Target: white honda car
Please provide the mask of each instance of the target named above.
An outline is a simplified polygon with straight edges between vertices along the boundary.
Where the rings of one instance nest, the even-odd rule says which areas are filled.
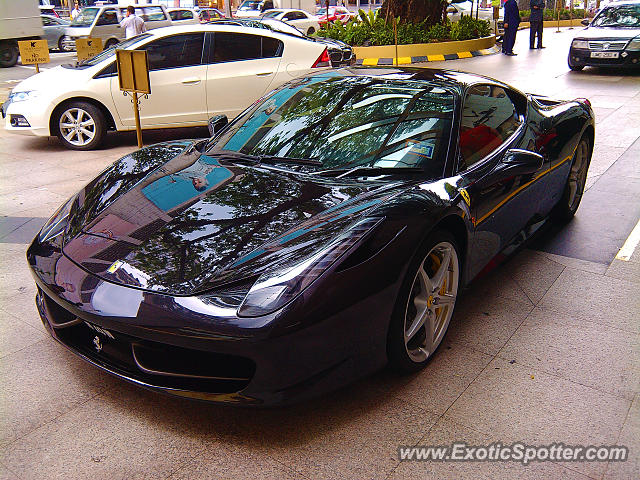
[[[229,25],[188,25],[157,29],[127,40],[78,65],[63,65],[42,72],[23,81],[14,88],[2,109],[6,119],[6,129],[12,133],[42,136],[58,136],[66,147],[79,150],[94,149],[102,143],[108,130],[126,131],[135,129],[134,113],[130,96],[124,96],[120,90],[115,61],[115,48],[147,50],[149,62],[151,94],[139,102],[142,128],[157,128],[207,125],[209,117],[224,114],[231,118],[269,91],[296,77],[331,65],[325,44],[269,30]]]
[[[316,17],[302,10],[292,9],[271,9],[264,12],[261,16],[265,18],[270,18],[282,21],[294,26],[303,33],[307,35],[311,35],[319,30],[320,30],[320,25]]]

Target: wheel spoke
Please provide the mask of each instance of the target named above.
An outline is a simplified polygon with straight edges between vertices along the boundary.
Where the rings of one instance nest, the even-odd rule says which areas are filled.
[[[62,128],[68,129],[69,128],[74,128],[74,125],[72,123],[68,123],[64,122],[65,123],[61,123],[60,126]]]
[[[410,327],[405,333],[405,341],[408,342],[413,338],[423,325],[425,325],[425,321],[427,320],[428,315],[428,311],[425,311],[420,314],[416,315],[414,320]]]
[[[431,280],[432,288],[431,292],[435,292],[439,290],[442,286],[445,277],[449,270],[449,266],[451,259],[451,248],[446,248],[443,255],[442,261],[438,270]]]
[[[72,142],[72,140],[75,135],[75,130],[70,130],[68,133],[64,134],[63,135],[66,140],[70,142]]]
[[[90,139],[91,138],[92,138],[94,134],[95,133],[91,131],[84,128],[80,128],[79,131],[83,134]]]
[[[444,295],[439,295],[434,301],[437,306],[439,307],[443,307],[447,306],[452,305],[454,304],[456,300],[456,296],[455,295],[447,294],[442,294]]]
[[[81,122],[78,124],[82,127],[93,126],[95,125],[93,119],[89,118],[88,120]]]
[[[427,296],[433,289],[432,282],[428,275],[424,269],[424,261],[418,270],[418,274],[420,282],[421,287]]]

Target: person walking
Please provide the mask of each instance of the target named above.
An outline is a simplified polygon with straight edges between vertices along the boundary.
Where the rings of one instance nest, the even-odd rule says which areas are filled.
[[[504,5],[504,27],[505,31],[503,40],[502,53],[509,56],[513,56],[517,55],[513,51],[517,31],[520,21],[519,9],[516,0],[508,0]]]
[[[534,49],[535,41],[537,35],[537,48],[540,49],[544,48],[542,45],[543,23],[543,13],[545,4],[544,0],[530,0],[530,20],[529,18],[530,26],[530,49]]]
[[[135,14],[135,8],[130,4],[127,8],[126,18],[121,21],[120,26],[125,29],[125,38],[127,39],[140,34],[147,31],[146,27],[143,20]]]

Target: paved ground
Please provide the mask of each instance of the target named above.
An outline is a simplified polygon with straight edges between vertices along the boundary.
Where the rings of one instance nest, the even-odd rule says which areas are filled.
[[[571,32],[545,31],[547,50],[528,52],[522,32],[513,59],[498,55],[446,63],[448,67],[491,74],[525,90],[563,97],[588,96],[597,111],[596,145],[583,204],[570,227],[547,235],[469,289],[461,300],[442,348],[423,372],[403,379],[384,371],[347,388],[314,401],[286,409],[239,410],[166,397],[130,386],[79,361],[46,336],[33,304],[34,290],[24,259],[27,240],[57,206],[113,160],[135,148],[135,135],[111,135],[109,149],[89,153],[67,152],[54,140],[14,137],[0,130],[0,457],[0,479],[83,478],[101,479],[160,478],[508,478],[640,478],[640,254],[634,253],[628,261],[613,259],[640,217],[640,76],[613,72],[567,72],[565,59]],[[471,463],[398,462],[398,445],[439,445],[463,440],[475,445],[521,441],[538,444],[624,444],[631,449],[631,459],[624,463]],[[206,129],[145,133],[147,143],[180,136],[202,136]]]

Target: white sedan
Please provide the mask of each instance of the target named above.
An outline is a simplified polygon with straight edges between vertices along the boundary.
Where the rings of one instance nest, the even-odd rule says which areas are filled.
[[[316,17],[302,10],[290,9],[271,9],[266,11],[262,15],[262,17],[280,20],[294,26],[303,33],[307,35],[311,35],[320,29],[320,25]]]
[[[156,128],[207,125],[209,117],[224,114],[231,118],[269,91],[296,77],[331,65],[325,44],[269,30],[229,25],[186,25],[152,30],[118,44],[118,49],[147,50],[150,70],[151,95],[141,100],[141,120],[143,128]],[[116,68],[114,47],[79,65],[62,65],[32,76],[15,87],[3,109],[6,114],[6,129],[12,133],[42,136],[58,136],[66,147],[79,150],[94,149],[101,144],[108,129],[122,131],[136,129],[131,99],[120,91]]]

